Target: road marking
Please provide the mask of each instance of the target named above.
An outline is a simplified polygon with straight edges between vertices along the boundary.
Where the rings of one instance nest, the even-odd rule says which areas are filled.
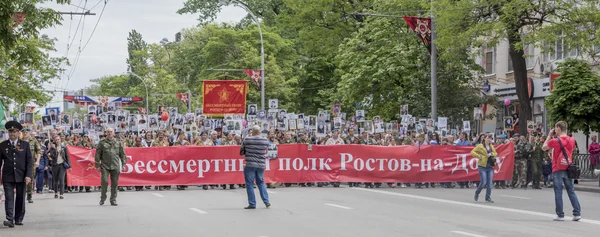
[[[349,210],[353,209],[354,208],[339,205],[327,203],[325,205],[339,208]]]
[[[506,195],[502,195],[500,196],[506,197],[520,199],[530,200],[531,198],[516,196]]]
[[[200,214],[208,214],[208,213],[202,210],[195,208],[188,208],[191,210]]]
[[[474,234],[466,232],[460,231],[451,231],[451,233],[453,233],[467,236],[476,237],[484,237],[486,236]]]
[[[399,193],[379,190],[365,189],[349,189],[354,190],[384,194],[398,196],[408,198],[417,199],[436,202],[450,204],[487,209],[501,211],[517,213],[530,215],[544,217],[549,219],[549,221],[557,215],[539,212],[517,209],[501,207],[490,205],[485,205],[474,203],[462,202],[422,196],[406,194]],[[586,219],[582,219],[578,222],[588,223],[589,224],[600,225],[600,221],[596,220]],[[573,217],[565,216],[565,219],[570,219]]]
[[[267,193],[271,194],[275,194],[278,192],[272,191],[267,191]]]
[[[164,196],[158,193],[152,193],[154,196],[163,198]]]

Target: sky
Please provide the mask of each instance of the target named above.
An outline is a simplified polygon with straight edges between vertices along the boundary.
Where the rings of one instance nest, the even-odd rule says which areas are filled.
[[[186,14],[181,16],[175,12],[184,5],[185,0],[109,0],[103,12],[104,0],[72,0],[70,5],[47,4],[42,6],[65,12],[82,12],[84,7],[96,16],[86,16],[80,21],[80,16],[63,15],[62,25],[42,30],[41,33],[57,39],[55,47],[57,51],[50,54],[57,57],[67,56],[72,65],[66,66],[64,74],[59,78],[52,81],[45,89],[51,90],[65,91],[75,91],[91,85],[90,80],[109,75],[118,75],[126,72],[127,44],[128,33],[133,29],[142,34],[144,40],[148,43],[159,43],[164,37],[173,42],[176,33],[185,28],[190,28],[197,25],[197,15]],[[243,9],[232,6],[224,6],[214,22],[238,22],[247,14]],[[62,92],[55,92],[54,98],[46,107],[62,107]],[[82,48],[78,62],[74,66],[80,47]],[[67,50],[67,45],[72,41],[72,46]],[[94,33],[93,30],[97,23]]]

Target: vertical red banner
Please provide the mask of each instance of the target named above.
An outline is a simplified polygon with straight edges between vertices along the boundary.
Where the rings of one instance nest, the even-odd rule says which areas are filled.
[[[203,114],[211,116],[222,116],[225,114],[246,114],[246,108],[247,81],[235,80],[208,80],[203,82]]]
[[[408,16],[403,17],[403,18],[407,23],[410,28],[414,31],[422,42],[426,47],[429,53],[431,53],[431,19],[429,18],[414,17]]]

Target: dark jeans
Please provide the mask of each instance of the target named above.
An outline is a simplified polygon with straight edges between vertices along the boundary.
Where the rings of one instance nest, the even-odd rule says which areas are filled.
[[[564,217],[563,204],[562,195],[563,185],[564,185],[568,195],[570,201],[573,208],[573,216],[580,216],[581,208],[576,194],[574,190],[574,179],[569,179],[567,175],[567,171],[557,171],[552,173],[554,185],[555,201],[555,208],[556,214],[560,217]]]
[[[256,186],[258,187],[259,193],[264,204],[270,204],[267,191],[266,186],[264,182],[264,169],[260,168],[248,167],[244,167],[244,174],[248,199],[249,206],[256,206],[256,199],[254,191],[254,184],[256,181]]]
[[[65,184],[64,182],[65,178],[66,170],[63,164],[58,164],[52,167],[53,171],[52,170],[54,183],[53,185],[55,193],[60,193],[58,194],[63,195],[65,190]]]
[[[37,172],[36,177],[36,181],[35,183],[36,187],[36,191],[38,192],[42,192],[43,190],[45,175],[45,171],[43,170],[39,170],[39,169],[35,172]]]
[[[3,182],[4,187],[5,203],[6,220],[10,222],[15,222],[19,223],[23,221],[25,213],[25,201],[26,187],[25,182],[18,183],[10,182]]]

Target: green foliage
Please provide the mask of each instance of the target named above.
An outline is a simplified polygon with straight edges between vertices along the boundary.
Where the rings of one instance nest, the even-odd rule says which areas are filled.
[[[50,99],[52,94],[43,91],[43,85],[58,75],[60,66],[66,59],[61,58],[51,58],[47,52],[54,50],[54,40],[47,37],[38,35],[40,30],[60,24],[61,16],[51,9],[37,6],[48,1],[36,0],[11,0],[9,1],[0,1],[0,96],[4,97],[6,103],[13,101],[21,105],[26,103],[33,102],[39,105],[45,105]],[[16,13],[21,13],[25,16],[23,21],[17,25],[13,17]],[[57,4],[65,4],[71,1],[57,0]]]
[[[584,52],[592,52],[594,45],[600,44],[600,33],[597,29],[600,22],[598,0],[581,0],[577,1],[567,0],[484,0],[480,1],[468,0],[438,0],[434,2],[437,43],[442,49],[450,51],[460,51],[472,49],[474,55],[482,56],[477,49],[483,46],[492,47],[505,40],[510,44],[509,55],[512,61],[516,90],[520,106],[519,114],[522,121],[532,119],[532,113],[530,101],[527,92],[527,68],[523,49],[525,44],[534,44],[544,50],[554,50],[553,44],[547,44],[563,38],[565,43],[570,48],[579,48]],[[520,131],[526,131],[526,123],[519,123]],[[445,53],[442,57],[449,58],[455,55]]]
[[[147,43],[142,39],[142,35],[138,32],[134,30],[133,30],[129,33],[128,40],[128,54],[129,56],[127,60],[128,67],[128,71],[136,73],[139,71],[135,70],[134,65],[141,64],[145,61],[143,60],[145,59],[135,55],[135,51],[145,50],[147,46]]]
[[[381,116],[387,120],[399,119],[400,105],[408,104],[412,115],[421,118],[430,117],[431,105],[430,64],[430,56],[423,45],[417,43],[418,39],[415,34],[407,27],[402,19],[382,18],[371,18],[365,22],[363,27],[342,45],[336,58],[339,68],[336,73],[341,77],[333,100],[341,102],[346,105],[362,104],[368,112],[367,116]],[[481,102],[476,93],[478,84],[471,73],[474,66],[466,53],[454,53],[452,60],[438,60],[438,112],[440,117],[449,117],[449,122],[457,123],[470,117],[470,109]],[[352,112],[355,108],[349,108],[348,112]]]
[[[583,131],[587,136],[592,131],[600,131],[600,76],[592,70],[590,65],[585,60],[571,59],[566,59],[563,63],[559,64],[558,70],[561,76],[554,80],[554,89],[549,97],[547,97],[545,103],[548,110],[548,115],[551,121],[566,121],[570,131]]]

